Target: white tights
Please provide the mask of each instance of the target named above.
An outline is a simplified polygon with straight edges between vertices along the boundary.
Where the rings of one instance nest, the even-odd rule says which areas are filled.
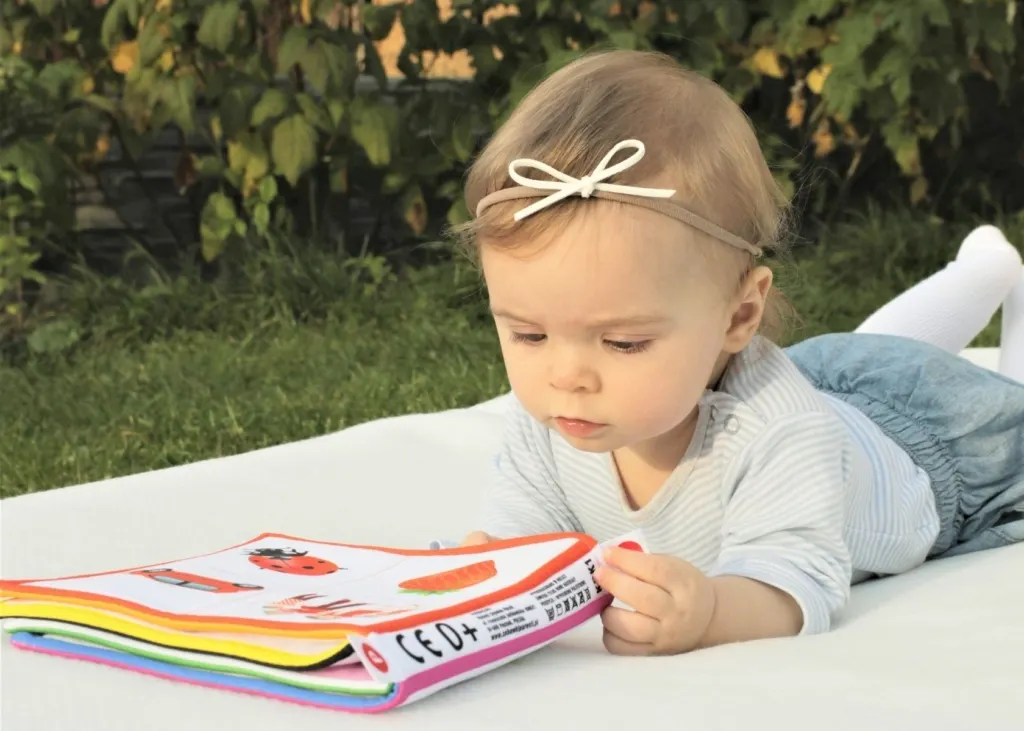
[[[962,351],[989,322],[1001,305],[1003,309],[999,373],[1024,383],[1024,271],[1021,256],[997,227],[986,225],[974,230],[964,239],[956,258],[945,267],[892,300],[870,316],[857,328],[856,332],[905,336],[927,342],[953,353]]]

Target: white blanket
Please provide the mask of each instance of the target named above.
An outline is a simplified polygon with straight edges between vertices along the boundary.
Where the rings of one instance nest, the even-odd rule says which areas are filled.
[[[599,729],[623,728],[636,722],[641,728],[701,731],[708,729],[807,730],[951,729],[1024,728],[1024,708],[1016,698],[1024,682],[1024,553],[1023,545],[930,564],[903,576],[858,586],[838,628],[828,635],[724,647],[674,658],[622,659],[604,654],[596,621],[534,655],[403,709],[376,717],[353,716],[153,679],[124,671],[13,650],[6,638],[0,646],[0,727],[5,731],[197,731],[220,726],[219,715],[240,731],[313,731],[320,729],[452,730],[513,729],[561,730],[577,724]],[[268,530],[322,539],[418,546],[438,537],[458,537],[471,527],[476,495],[499,439],[501,399],[470,409],[376,421],[324,437],[197,464],[5,500],[0,505],[0,544],[3,578],[22,578],[104,570],[222,548]],[[997,353],[989,350],[968,352],[970,359],[991,366]]]

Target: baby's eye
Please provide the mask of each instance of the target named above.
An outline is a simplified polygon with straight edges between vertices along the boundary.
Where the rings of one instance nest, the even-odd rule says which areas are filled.
[[[511,332],[511,339],[513,343],[539,344],[544,341],[546,337],[545,335],[536,333],[523,333]]]
[[[642,352],[650,348],[651,340],[631,341],[624,341],[606,340],[605,343],[614,350],[621,353],[633,354]]]

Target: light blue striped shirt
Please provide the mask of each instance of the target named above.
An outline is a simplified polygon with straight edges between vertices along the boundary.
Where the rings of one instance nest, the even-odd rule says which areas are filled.
[[[482,529],[494,536],[504,537],[561,531],[583,531],[602,541],[640,528],[654,552],[678,556],[710,575],[742,575],[777,587],[791,594],[804,612],[803,634],[826,632],[848,599],[851,584],[873,574],[898,574],[923,563],[939,531],[939,518],[927,474],[858,410],[815,390],[780,348],[760,338],[733,360],[717,390],[702,395],[695,433],[682,460],[650,503],[634,511],[626,501],[611,454],[581,452],[527,414],[513,397],[509,403],[503,443],[485,498]]]

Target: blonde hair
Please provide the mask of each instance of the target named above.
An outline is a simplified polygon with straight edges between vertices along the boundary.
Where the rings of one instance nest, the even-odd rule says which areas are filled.
[[[677,191],[673,198],[698,215],[769,252],[780,252],[789,204],[768,167],[749,119],[720,86],[659,53],[632,51],[611,51],[587,54],[550,75],[524,98],[501,128],[494,135],[471,166],[465,186],[465,204],[472,213],[484,196],[515,184],[508,177],[508,162],[521,157],[535,158],[577,179],[591,172],[613,146],[624,139],[637,138],[645,144],[648,154],[637,164],[616,176],[613,182],[629,185],[669,187]],[[507,249],[547,237],[568,225],[580,210],[597,202],[572,197],[516,223],[512,213],[527,203],[523,201],[502,202],[487,207],[479,216],[454,230],[459,244],[475,260],[482,245]],[[754,266],[754,256],[694,230],[695,250],[737,285]],[[768,337],[781,336],[789,306],[773,286],[762,319],[762,332]],[[625,205],[604,200],[597,205]]]

